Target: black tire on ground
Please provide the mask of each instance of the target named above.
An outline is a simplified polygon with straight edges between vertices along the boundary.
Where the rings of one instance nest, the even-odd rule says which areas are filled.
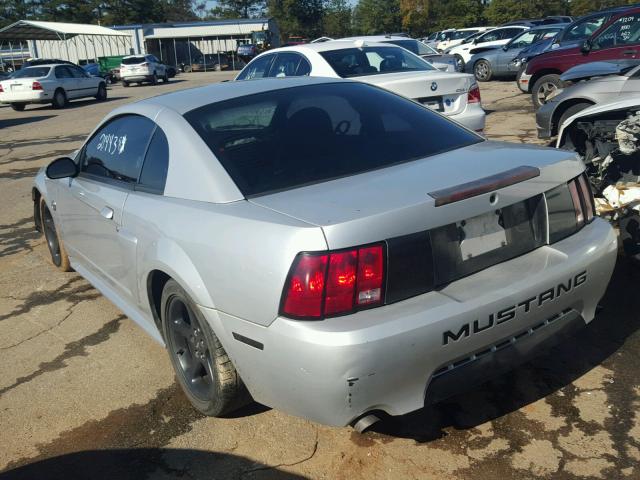
[[[152,85],[156,85],[158,82],[158,78],[155,72],[154,73],[151,78],[151,80],[150,80]]]
[[[546,98],[556,90],[563,87],[563,83],[561,80],[559,75],[555,74],[549,74],[541,77],[535,82],[531,91],[533,105],[536,110],[543,104],[546,103]]]
[[[20,111],[20,112],[25,110],[26,104],[24,103],[11,103],[11,108],[16,111]]]
[[[484,59],[479,59],[474,65],[474,75],[477,80],[481,82],[486,82],[492,80],[492,71],[490,62]]]
[[[122,83],[123,87],[129,87],[129,82],[123,80]]]
[[[64,108],[67,104],[67,97],[63,89],[57,89],[54,93],[54,95],[52,103],[53,108],[58,109]]]
[[[169,78],[170,78],[166,70],[165,69],[165,73],[162,79],[164,84],[169,82]]]
[[[72,271],[71,270],[69,259],[63,242],[58,232],[52,215],[43,197],[41,198],[39,207],[40,209],[40,213],[41,229],[44,234],[50,254],[52,263],[60,270],[64,272]]]
[[[251,399],[241,379],[223,347],[197,306],[177,282],[172,279],[166,283],[162,293],[161,309],[162,330],[171,362],[174,368],[179,383],[189,400],[197,410],[208,416],[221,416],[231,412],[249,403]]]
[[[582,102],[573,105],[566,109],[560,117],[558,122],[554,129],[557,132],[561,126],[568,118],[585,109],[593,105],[592,103],[588,102]]]
[[[465,62],[463,58],[463,57],[458,54],[454,54],[454,56],[456,64],[456,68],[458,72],[464,72],[465,70]]]
[[[98,101],[105,101],[107,98],[107,89],[105,84],[101,83],[98,87],[97,93],[95,97]]]
[[[192,72],[192,66],[190,65],[185,65],[183,69],[183,70],[185,73],[189,73]]]

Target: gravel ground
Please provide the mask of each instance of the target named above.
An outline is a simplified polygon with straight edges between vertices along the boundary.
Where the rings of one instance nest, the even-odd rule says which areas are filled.
[[[383,479],[412,478],[473,479],[481,478],[526,479],[640,478],[640,381],[636,363],[640,354],[638,272],[621,258],[598,319],[574,338],[510,374],[443,403],[377,425],[375,430],[359,436],[349,428],[329,428],[254,404],[225,419],[204,418],[193,410],[177,387],[166,353],[76,273],[58,273],[49,265],[47,247],[32,226],[31,179],[42,165],[77,148],[97,123],[112,108],[137,99],[230,78],[228,73],[184,74],[168,85],[133,87],[112,86],[108,102],[76,101],[62,111],[34,105],[21,114],[3,106],[0,112],[0,362],[0,478],[152,478],[233,479],[271,478]],[[513,81],[481,84],[484,105],[489,113],[486,132],[491,139],[538,144],[530,99],[518,91]]]

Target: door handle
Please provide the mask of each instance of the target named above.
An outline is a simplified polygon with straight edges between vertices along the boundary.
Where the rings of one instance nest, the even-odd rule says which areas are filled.
[[[100,214],[105,218],[111,220],[113,219],[114,213],[113,209],[107,206],[104,206],[100,212]]]

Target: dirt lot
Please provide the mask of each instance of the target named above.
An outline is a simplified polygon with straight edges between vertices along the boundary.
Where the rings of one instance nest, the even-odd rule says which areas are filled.
[[[0,107],[0,383],[0,470],[5,478],[193,478],[197,479],[276,478],[378,479],[387,478],[501,479],[558,478],[640,478],[640,379],[637,363],[640,359],[638,272],[621,259],[597,320],[575,338],[507,376],[444,403],[379,425],[375,431],[360,435],[347,428],[328,428],[255,405],[224,419],[205,418],[193,411],[176,385],[166,353],[76,273],[60,274],[50,266],[46,247],[32,227],[31,179],[42,165],[78,147],[86,135],[110,109],[136,99],[228,78],[229,74],[187,74],[168,85],[124,88],[113,86],[108,103],[76,102],[63,111],[31,106],[22,114]],[[487,133],[490,138],[521,142],[536,142],[534,121],[528,97],[520,94],[512,81],[482,84],[484,106],[489,112]]]

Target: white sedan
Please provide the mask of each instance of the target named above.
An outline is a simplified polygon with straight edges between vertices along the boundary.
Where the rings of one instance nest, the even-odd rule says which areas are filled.
[[[418,56],[403,48],[386,43],[376,43],[359,40],[353,41],[339,40],[293,46],[271,50],[256,57],[241,71],[235,80],[245,80],[257,78],[301,76],[348,78],[377,86],[409,98],[456,121],[473,131],[483,131],[485,124],[485,113],[481,105],[480,90],[472,75],[442,72]]]
[[[508,26],[493,29],[468,41],[464,41],[460,44],[452,48],[448,48],[444,53],[454,55],[458,62],[459,71],[464,71],[464,66],[468,63],[472,56],[483,51],[499,47],[505,45],[514,37],[529,29],[529,27],[523,26]]]
[[[11,78],[0,82],[0,103],[9,104],[15,111],[24,111],[26,104],[36,104],[51,103],[54,108],[63,108],[69,100],[88,97],[94,97],[101,102],[107,98],[107,91],[106,84],[103,78],[90,76],[81,68],[71,64],[52,64],[27,67],[14,73]]]

